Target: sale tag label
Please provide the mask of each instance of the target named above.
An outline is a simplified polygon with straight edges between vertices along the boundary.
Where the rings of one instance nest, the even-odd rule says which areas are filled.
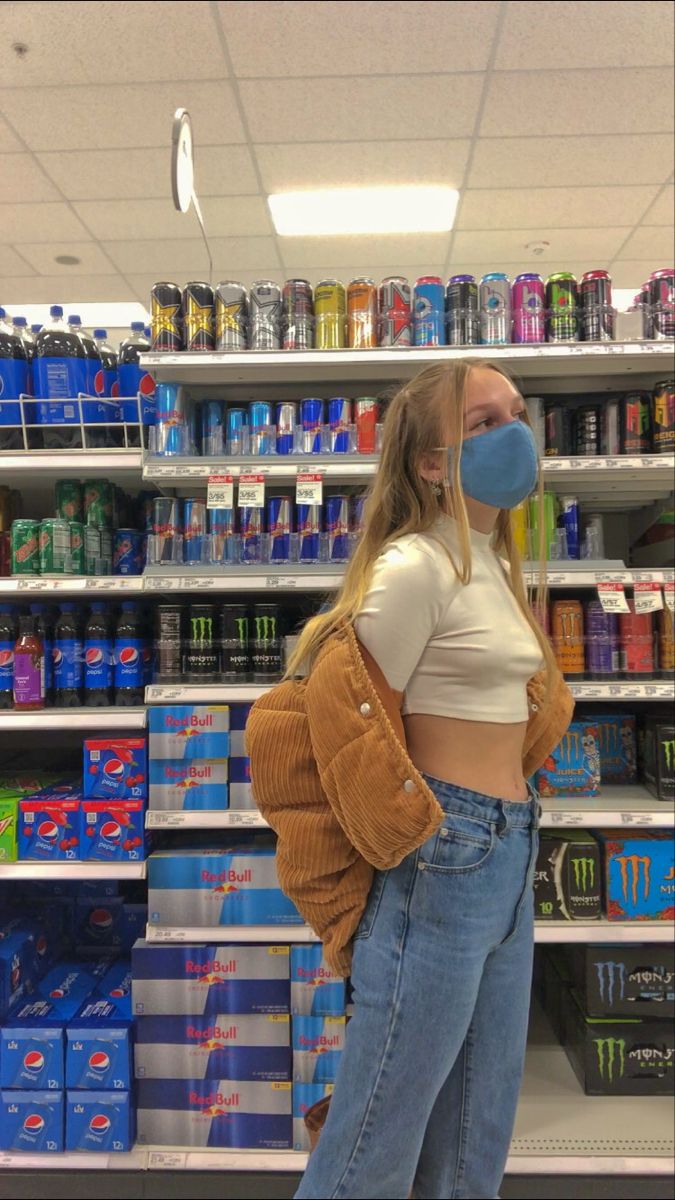
[[[657,611],[663,609],[663,598],[660,584],[649,582],[634,583],[634,600],[636,613],[644,613]]]
[[[598,584],[597,590],[598,597],[604,611],[611,613],[628,613],[630,610],[626,598],[623,584],[619,582],[606,582]]]
[[[210,475],[208,480],[207,497],[207,509],[233,509],[234,497],[233,475]]]
[[[675,581],[669,581],[664,584],[663,593],[666,606],[672,614],[675,610]]]
[[[239,479],[238,498],[238,506],[242,507],[263,508],[265,503],[265,482],[264,475],[260,474],[242,474]]]
[[[320,474],[298,473],[296,483],[296,503],[307,505],[321,505],[323,501],[323,479]]]

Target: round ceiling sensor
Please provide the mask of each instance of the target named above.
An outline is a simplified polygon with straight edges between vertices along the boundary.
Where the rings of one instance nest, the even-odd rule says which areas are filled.
[[[182,108],[175,111],[172,132],[172,168],[171,173],[174,204],[177,210],[184,213],[188,211],[193,198],[194,176],[193,145],[191,121],[188,111]]]

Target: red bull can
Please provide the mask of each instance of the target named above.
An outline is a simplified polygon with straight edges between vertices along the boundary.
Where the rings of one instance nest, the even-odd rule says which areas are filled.
[[[142,536],[140,532],[134,529],[118,529],[114,531],[113,542],[113,575],[126,576],[142,575]]]
[[[350,427],[352,423],[352,401],[344,398],[333,398],[328,401],[328,415],[330,430],[330,448],[332,453],[348,453],[350,449]]]
[[[297,423],[298,407],[296,403],[289,402],[277,403],[276,410],[276,454],[289,455],[293,453],[295,446],[295,434]]]
[[[231,408],[227,410],[226,417],[227,442],[226,451],[228,455],[240,455],[244,453],[244,427],[247,426],[247,415],[246,410],[238,408]]]
[[[302,445],[303,453],[321,454],[321,433],[324,420],[324,400],[312,398],[301,400],[301,419],[303,432]]]
[[[158,455],[165,456],[181,455],[187,453],[187,430],[185,390],[181,385],[172,383],[158,383],[155,390],[157,439],[156,451]]]
[[[379,315],[379,342],[381,346],[390,347],[410,346],[412,342],[411,288],[408,280],[404,277],[387,277],[380,283],[378,299]]]
[[[350,528],[351,532],[358,535],[362,531],[364,519],[364,508],[367,498],[366,494],[350,497]]]
[[[534,273],[518,274],[514,280],[512,290],[513,340],[515,344],[529,344],[545,342],[545,287],[541,275]]]
[[[269,557],[271,563],[287,563],[290,558],[290,537],[292,531],[291,500],[286,496],[270,496],[267,505],[267,525],[269,537]]]
[[[205,455],[222,453],[225,449],[222,442],[223,414],[222,402],[217,400],[205,400],[201,407],[201,417],[202,451]]]
[[[154,547],[153,559],[155,563],[162,564],[174,563],[180,561],[180,556],[178,552],[179,539],[182,535],[182,500],[172,497],[157,497],[153,502],[152,531]]]
[[[349,560],[349,544],[350,522],[349,514],[350,497],[346,495],[333,495],[326,498],[325,507],[326,531],[328,535],[328,557],[330,562],[343,562]]]
[[[317,563],[320,558],[320,540],[322,509],[321,505],[297,504],[297,523],[299,550],[298,551],[299,561],[305,563]]]
[[[206,545],[206,502],[201,499],[188,498],[184,502],[184,528],[183,533],[184,543],[184,562],[189,565],[200,565],[206,561],[205,549]]]
[[[432,347],[445,345],[445,289],[441,278],[436,276],[425,276],[417,279],[414,289],[414,344],[418,347]]]
[[[209,535],[211,539],[211,548],[213,561],[217,563],[226,563],[232,559],[231,548],[235,529],[234,508],[223,508],[219,509],[207,509]]]
[[[264,523],[263,509],[243,506],[239,509],[240,535],[240,557],[242,563],[258,564],[262,562]]]
[[[249,404],[249,418],[251,430],[251,442],[250,453],[256,455],[267,455],[272,453],[273,440],[276,440],[272,406],[269,402],[255,401]]]

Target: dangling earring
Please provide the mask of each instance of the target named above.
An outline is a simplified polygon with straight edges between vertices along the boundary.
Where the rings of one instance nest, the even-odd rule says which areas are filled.
[[[429,482],[431,490],[435,498],[438,499],[442,496],[442,488],[440,482],[436,480],[430,480]]]

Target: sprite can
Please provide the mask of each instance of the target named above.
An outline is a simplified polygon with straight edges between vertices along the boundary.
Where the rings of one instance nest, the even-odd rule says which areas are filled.
[[[78,520],[69,522],[70,536],[71,566],[71,573],[75,575],[85,575],[84,541],[84,532],[85,528],[82,522]]]
[[[84,519],[85,525],[99,529],[111,526],[113,521],[113,485],[107,480],[91,479],[84,482]]]
[[[20,519],[12,522],[10,534],[11,560],[11,575],[39,575],[40,571],[39,548],[40,522],[28,519]]]
[[[40,523],[39,546],[39,561],[41,574],[65,574],[70,572],[70,527],[67,520],[59,518],[46,518]]]
[[[83,512],[83,501],[82,488],[79,482],[66,479],[57,481],[55,487],[55,496],[56,516],[69,521],[81,521]]]
[[[15,862],[17,858],[17,813],[19,800],[22,796],[18,795],[14,798],[7,797],[0,800],[0,862]]]

